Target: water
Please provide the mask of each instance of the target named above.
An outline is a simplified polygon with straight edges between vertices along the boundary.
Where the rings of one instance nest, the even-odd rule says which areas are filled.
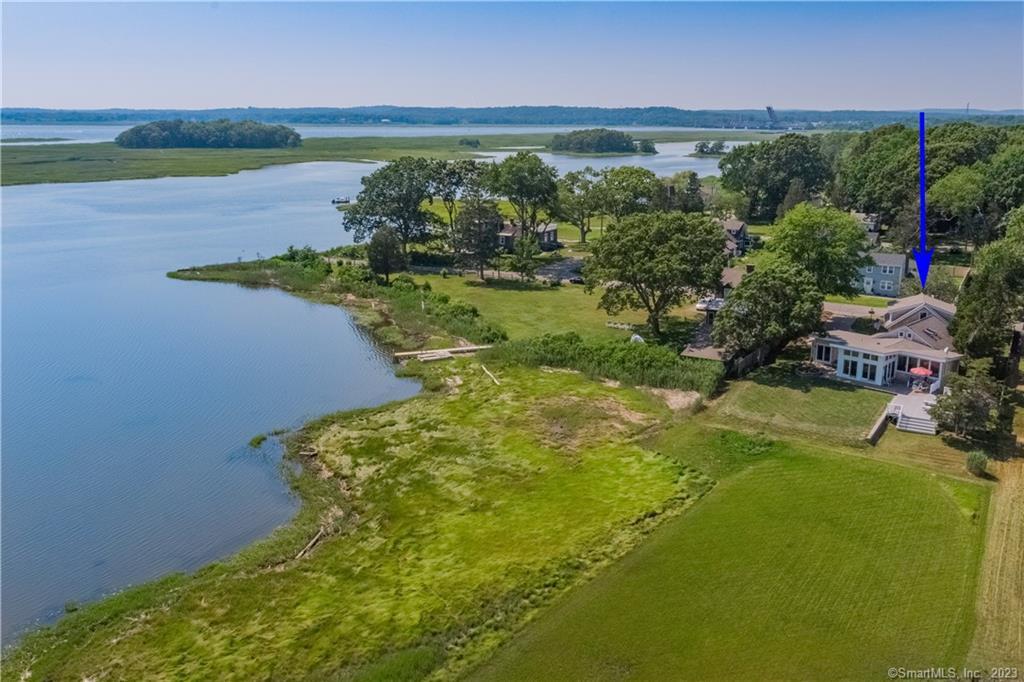
[[[373,167],[356,164],[302,164],[218,178],[189,178],[69,185],[42,185],[3,188],[2,533],[2,616],[4,641],[34,622],[54,619],[68,600],[84,601],[174,571],[188,571],[235,551],[290,519],[297,507],[278,472],[280,453],[272,440],[259,453],[246,446],[251,436],[280,427],[293,427],[329,411],[378,404],[414,394],[418,385],[395,377],[390,367],[341,309],[308,303],[277,290],[249,290],[234,285],[170,280],[163,273],[179,267],[280,252],[291,243],[326,247],[347,241],[329,197],[358,190],[359,178]]]
[[[175,571],[188,571],[238,550],[288,520],[297,508],[279,474],[280,451],[272,440],[257,453],[246,446],[251,436],[281,427],[293,427],[329,411],[372,405],[414,394],[417,384],[394,377],[390,366],[341,309],[311,304],[277,290],[249,290],[234,285],[170,280],[164,272],[187,266],[272,255],[292,244],[323,248],[351,241],[329,199],[339,195],[354,196],[373,164],[311,163],[273,167],[229,176],[7,187],[2,190],[2,568],[2,635],[5,643],[31,625],[56,619],[67,601],[85,601]],[[592,158],[543,155],[562,172],[587,165],[640,164],[666,175],[684,169],[713,172],[715,160],[688,157],[693,144],[667,145],[660,155]]]
[[[364,137],[477,136],[503,134],[548,133],[566,132],[589,126],[518,125],[315,125],[290,124],[303,138],[316,137]],[[113,141],[118,134],[133,126],[125,124],[4,124],[0,133],[0,138],[13,140],[24,137],[41,138],[64,138],[69,141],[80,142],[98,142]],[[656,131],[686,131],[703,130],[698,128],[631,126],[606,126],[612,128],[637,134]],[[709,132],[721,133],[722,129],[709,129]]]
[[[696,142],[680,142],[676,143],[660,143],[656,145],[658,151],[656,155],[599,156],[595,157],[561,155],[547,152],[535,152],[543,161],[556,167],[560,174],[581,169],[587,166],[600,169],[624,165],[639,166],[650,170],[661,176],[667,176],[683,170],[694,171],[699,176],[719,175],[718,158],[702,158],[690,156],[695,150]],[[498,160],[514,154],[515,150],[486,153],[486,157]],[[745,142],[727,142],[728,149]]]

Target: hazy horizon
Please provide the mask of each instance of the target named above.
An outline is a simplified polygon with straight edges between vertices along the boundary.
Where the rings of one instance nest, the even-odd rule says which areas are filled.
[[[338,107],[391,105],[433,107],[532,106],[670,106],[685,109],[759,109],[769,104],[780,110],[897,110],[946,109],[1011,110],[1024,108],[1024,4],[1018,3],[567,3],[454,3],[446,4],[234,3],[119,4],[3,3],[3,107],[73,109],[198,109],[240,107]]]

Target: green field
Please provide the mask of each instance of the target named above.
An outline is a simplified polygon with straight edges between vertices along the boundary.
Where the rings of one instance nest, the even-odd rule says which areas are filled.
[[[436,668],[454,672],[484,656],[554,596],[635,545],[649,529],[707,489],[709,481],[698,473],[630,441],[671,413],[659,399],[637,390],[608,387],[573,373],[492,367],[501,384],[496,386],[472,358],[428,368],[439,391],[385,407],[326,417],[309,426],[292,448],[307,463],[297,485],[305,505],[296,522],[228,561],[209,566],[192,577],[176,576],[111,598],[71,614],[54,627],[32,634],[3,664],[12,679],[30,669],[34,679],[314,679],[359,677],[384,680],[410,674],[417,678]],[[317,545],[302,551],[320,530],[326,531]]]
[[[852,297],[845,297],[833,295],[829,295],[825,297],[825,301],[829,302],[865,306],[874,308],[877,310],[885,308],[896,299],[878,296],[868,295],[859,295]]]
[[[473,676],[484,680],[754,679],[763,680],[885,680],[888,666],[925,667],[963,664],[973,629],[975,578],[983,541],[987,496],[985,487],[866,460],[821,454],[813,447],[774,443],[728,432],[706,433],[687,425],[666,433],[658,442],[662,452],[726,476],[695,508],[660,528],[643,546],[550,609]]]
[[[479,135],[481,146],[476,150],[457,143],[465,136],[330,138],[308,138],[298,148],[250,149],[124,149],[113,143],[81,143],[38,145],[14,145],[5,147],[0,164],[3,185],[11,185],[51,182],[82,182],[177,176],[219,176],[272,165],[316,161],[385,161],[408,155],[432,158],[468,158],[478,153],[523,146],[546,146],[553,135],[549,133]],[[652,134],[654,141],[672,142],[706,139],[757,140],[772,137],[769,133],[752,132],[669,131]]]
[[[606,326],[609,321],[622,322],[641,325],[645,323],[646,315],[637,311],[626,311],[616,316],[610,316],[597,306],[599,294],[586,294],[583,286],[567,284],[560,287],[523,284],[516,281],[491,281],[483,284],[475,275],[462,276],[418,275],[414,278],[420,282],[429,282],[433,291],[439,291],[476,306],[484,318],[494,321],[507,331],[510,338],[517,339],[546,334],[558,334],[574,331],[586,338],[627,338],[631,332]],[[693,314],[692,306],[674,312],[677,318]]]

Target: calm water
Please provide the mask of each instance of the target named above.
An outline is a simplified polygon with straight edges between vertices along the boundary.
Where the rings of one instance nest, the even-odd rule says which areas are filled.
[[[166,270],[278,253],[291,244],[323,248],[350,241],[329,198],[357,194],[361,177],[375,168],[372,164],[314,163],[274,167],[225,177],[6,187],[2,191],[2,605],[3,641],[35,623],[54,619],[68,600],[84,601],[175,571],[188,571],[235,551],[288,520],[297,508],[279,474],[280,449],[272,440],[259,452],[246,446],[253,434],[294,426],[326,412],[376,404],[414,394],[417,384],[395,378],[389,365],[339,308],[314,305],[275,290],[250,290],[227,284],[183,282],[165,278]],[[589,159],[544,155],[563,172],[586,165],[638,163],[665,175],[683,169],[715,173],[715,160],[689,158],[690,145],[665,145],[658,156]]]
[[[254,434],[294,426],[328,411],[377,404],[415,394],[418,385],[398,378],[341,309],[310,304],[276,290],[248,290],[232,285],[174,281],[163,274],[177,267],[280,252],[290,243],[325,247],[346,241],[337,215],[327,200],[340,192],[355,193],[360,177],[372,167],[355,164],[301,164],[219,178],[195,178],[3,188],[2,423],[2,615],[4,640],[33,622],[53,618],[68,600],[85,600],[174,571],[189,570],[231,553],[288,520],[297,508],[279,474],[279,449],[273,442],[257,453],[246,445]]]
[[[491,125],[442,126],[434,125],[364,125],[358,126],[293,124],[292,127],[304,137],[362,137],[375,136],[400,137],[511,134],[530,133],[548,133],[565,132],[587,126],[513,126]],[[124,124],[106,125],[79,124],[75,125],[9,125],[3,125],[0,136],[4,139],[26,137],[44,138],[57,137],[77,142],[97,142],[112,141],[121,132],[132,126]],[[635,126],[631,127],[609,126],[616,129],[639,133],[646,131],[681,131],[702,130],[697,128]],[[721,128],[713,132],[722,132]]]

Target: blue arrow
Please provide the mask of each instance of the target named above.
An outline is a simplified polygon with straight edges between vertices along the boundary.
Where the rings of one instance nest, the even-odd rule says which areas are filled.
[[[927,218],[926,201],[926,165],[925,142],[925,112],[919,112],[919,158],[920,224],[920,248],[913,250],[922,290],[925,288],[934,249],[926,249]]]

